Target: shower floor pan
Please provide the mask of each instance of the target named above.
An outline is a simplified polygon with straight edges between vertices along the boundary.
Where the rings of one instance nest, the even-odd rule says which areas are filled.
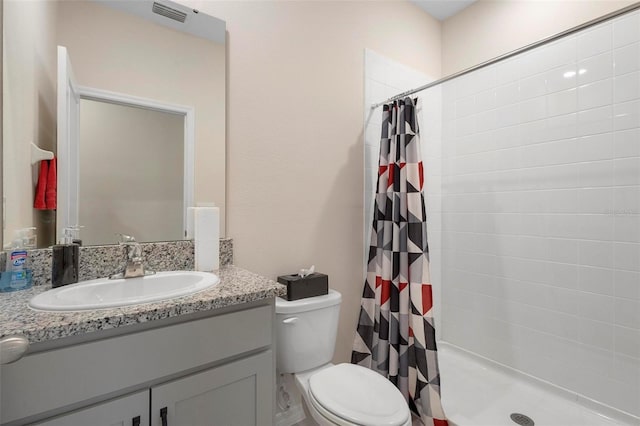
[[[527,421],[521,415],[528,417],[537,426],[586,426],[639,425],[638,421],[630,416],[620,415],[614,412],[600,413],[575,401],[575,395],[563,390],[527,377],[522,374],[500,366],[445,342],[438,342],[438,348],[441,382],[442,404],[451,426],[513,426],[532,423],[519,423],[511,419],[513,413],[515,420]]]

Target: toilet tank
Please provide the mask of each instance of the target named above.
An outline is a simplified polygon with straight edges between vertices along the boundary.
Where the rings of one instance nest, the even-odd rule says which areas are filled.
[[[330,294],[291,301],[276,297],[275,308],[276,312],[277,356],[277,370],[281,373],[297,373],[318,367],[330,362],[334,352],[337,333],[341,295],[338,291],[328,290]]]

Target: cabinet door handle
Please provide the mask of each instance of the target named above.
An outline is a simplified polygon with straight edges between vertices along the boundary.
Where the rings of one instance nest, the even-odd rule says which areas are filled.
[[[137,416],[132,419],[132,426],[140,426],[141,421],[141,417],[139,416]]]
[[[168,426],[168,414],[167,407],[164,407],[160,409],[160,415],[162,423],[162,426]]]

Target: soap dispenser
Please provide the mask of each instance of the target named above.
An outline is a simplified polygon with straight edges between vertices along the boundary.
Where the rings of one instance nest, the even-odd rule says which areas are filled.
[[[6,255],[7,259],[6,271],[0,275],[0,292],[8,292],[26,289],[32,287],[32,272],[28,260],[29,252],[28,250],[36,248],[36,240],[35,227],[19,229],[15,231],[15,237],[11,244],[11,246]]]
[[[52,287],[54,288],[78,282],[79,276],[79,249],[80,245],[76,243],[79,239],[79,226],[72,226],[63,229],[63,237],[59,244],[52,247],[53,256],[52,263]]]

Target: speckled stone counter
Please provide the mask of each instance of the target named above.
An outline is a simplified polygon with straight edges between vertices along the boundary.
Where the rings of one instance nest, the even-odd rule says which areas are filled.
[[[195,249],[193,240],[178,240],[176,241],[140,243],[146,268],[156,271],[194,270]],[[80,247],[80,261],[79,280],[84,281],[108,276],[124,268],[126,261],[125,248],[117,245],[87,246]],[[29,266],[32,270],[34,286],[51,285],[52,253],[52,248],[29,250]],[[219,245],[219,255],[220,267],[233,264],[233,240],[229,238],[221,238]],[[6,259],[6,252],[0,252],[0,272],[5,271]]]
[[[170,300],[131,306],[79,312],[45,312],[35,311],[27,306],[30,298],[51,288],[50,285],[35,286],[31,289],[10,293],[0,293],[0,337],[19,334],[26,336],[31,343],[45,342],[51,340],[137,324],[256,301],[286,294],[286,287],[274,281],[237,267],[231,265],[222,267],[219,271],[220,283],[211,288],[195,294]]]

